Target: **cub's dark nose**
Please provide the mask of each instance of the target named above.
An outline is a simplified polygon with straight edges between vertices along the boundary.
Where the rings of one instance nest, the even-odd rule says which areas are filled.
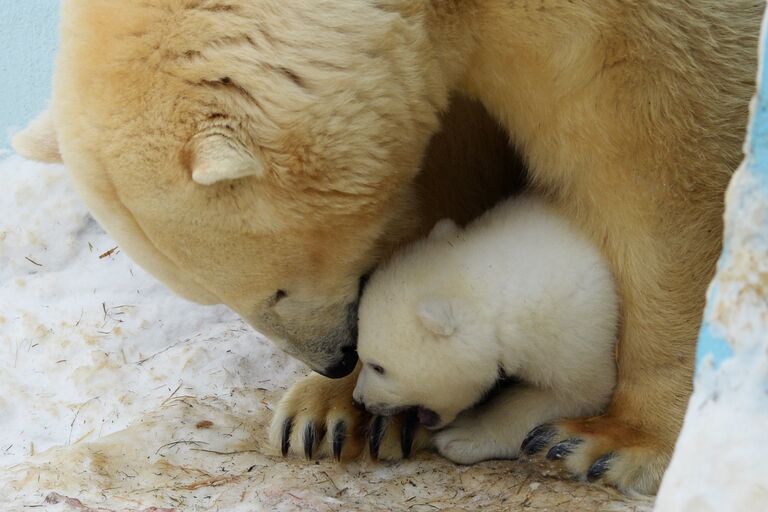
[[[440,420],[440,415],[430,409],[422,407],[418,407],[417,412],[417,416],[419,423],[428,428],[434,427],[439,424]]]
[[[342,356],[339,362],[333,366],[326,368],[323,372],[318,372],[329,378],[340,378],[349,375],[354,369],[358,361],[358,357],[355,346],[346,346],[341,348]]]

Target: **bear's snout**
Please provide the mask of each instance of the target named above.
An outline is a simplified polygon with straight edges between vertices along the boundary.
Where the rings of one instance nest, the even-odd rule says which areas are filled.
[[[337,364],[317,372],[329,378],[340,378],[349,375],[354,369],[358,361],[358,357],[355,345],[341,346],[341,357]]]

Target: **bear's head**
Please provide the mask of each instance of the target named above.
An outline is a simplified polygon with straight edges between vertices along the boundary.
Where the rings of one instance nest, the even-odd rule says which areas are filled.
[[[388,415],[412,408],[417,408],[420,422],[429,428],[439,428],[453,421],[460,412],[478,403],[497,383],[499,376],[500,349],[495,337],[495,326],[487,304],[494,302],[492,297],[481,297],[482,304],[478,304],[477,291],[462,270],[461,262],[455,257],[454,242],[460,234],[459,228],[449,221],[440,221],[427,239],[415,243],[398,254],[374,273],[366,287],[360,306],[358,351],[362,365],[353,398],[375,414]]]
[[[384,2],[201,0],[82,0],[62,3],[61,45],[57,64],[51,117],[43,117],[15,140],[21,154],[48,160],[60,154],[90,210],[126,253],[184,297],[202,303],[226,303],[260,331],[320,373],[336,378],[348,374],[355,367],[356,319],[361,280],[392,248],[416,230],[412,183],[431,134],[437,129],[439,111],[446,106],[449,93],[419,13],[395,12]]]

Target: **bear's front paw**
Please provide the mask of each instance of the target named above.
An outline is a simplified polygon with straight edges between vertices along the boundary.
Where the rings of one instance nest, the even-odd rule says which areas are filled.
[[[369,452],[372,458],[391,461],[410,457],[412,453],[428,446],[431,436],[430,432],[419,424],[415,410],[389,417],[377,416],[372,416],[367,433]]]
[[[545,453],[548,459],[561,461],[570,472],[577,476],[590,481],[601,480],[614,486],[625,492],[636,492],[644,494],[655,494],[671,456],[674,439],[664,439],[630,425],[618,418],[607,416],[567,420],[539,426],[531,431],[522,444],[521,449],[527,455]]]
[[[324,377],[318,374],[312,374],[302,379],[291,387],[279,403],[270,427],[270,441],[285,456],[289,454],[302,454],[308,459],[332,456],[338,460],[356,458],[362,451],[364,445],[362,441],[367,420],[366,413],[355,407],[352,398],[357,372],[353,372],[350,376],[335,380]]]
[[[400,415],[392,418],[374,417],[355,405],[352,396],[358,371],[342,379],[329,379],[317,374],[309,375],[292,386],[279,403],[270,427],[270,441],[285,456],[289,454],[302,454],[308,459],[333,456],[337,461],[354,459],[368,453],[373,459],[396,460],[408,457],[413,452],[427,445],[429,440],[428,432],[419,426],[414,415]]]
[[[515,459],[519,453],[519,446],[501,439],[486,427],[479,418],[467,418],[461,417],[433,436],[433,445],[441,455],[454,462],[461,464],[471,464],[485,460],[498,459]]]

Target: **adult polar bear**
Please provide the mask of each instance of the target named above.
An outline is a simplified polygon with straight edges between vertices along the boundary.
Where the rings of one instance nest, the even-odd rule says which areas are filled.
[[[719,250],[723,191],[738,160],[756,64],[756,37],[763,4],[760,0],[691,0],[686,2],[610,0],[315,0],[69,0],[62,3],[61,49],[55,81],[53,118],[62,154],[93,213],[137,261],[185,296],[201,301],[224,302],[313,368],[338,377],[352,369],[359,279],[399,243],[414,236],[412,183],[428,141],[452,91],[460,90],[479,99],[497,118],[527,159],[533,182],[604,250],[618,279],[624,310],[618,352],[619,382],[611,407],[604,416],[559,422],[545,433],[553,439],[583,438],[604,479],[626,490],[654,491],[668,462],[690,390],[694,345],[706,288]],[[353,456],[361,446],[357,428],[366,418],[350,404],[354,375],[333,382],[314,376],[296,385],[281,403],[275,430],[285,449],[336,449]],[[335,433],[318,447],[317,428]],[[18,144],[28,148],[36,133],[26,133]]]

